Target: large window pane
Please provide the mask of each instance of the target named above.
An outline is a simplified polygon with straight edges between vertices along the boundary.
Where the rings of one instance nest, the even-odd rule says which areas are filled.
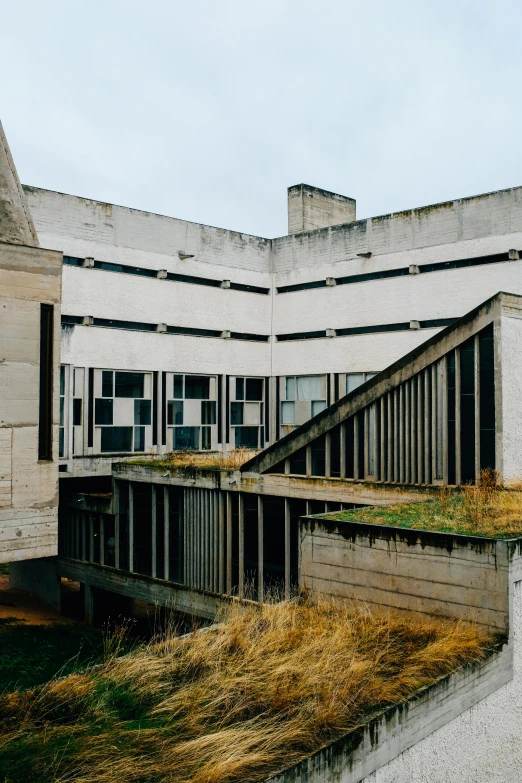
[[[173,396],[178,399],[183,398],[183,375],[174,375],[173,384]]]
[[[236,378],[236,394],[235,396],[236,400],[244,400],[245,396],[244,383],[244,378]]]
[[[216,423],[216,403],[212,401],[208,402],[202,401],[201,404],[201,423],[208,425]]]
[[[82,399],[76,397],[73,401],[73,425],[78,426],[76,425],[81,425],[82,421]]]
[[[260,413],[260,407],[259,403],[250,403],[246,402],[244,405],[244,423],[250,425],[257,425],[261,424]]]
[[[111,371],[102,371],[102,397],[114,397],[114,373]]]
[[[174,449],[179,450],[195,450],[199,449],[199,427],[174,427]]]
[[[293,401],[296,397],[296,385],[295,381],[296,381],[295,377],[286,377],[286,400]]]
[[[115,397],[139,398],[144,396],[144,373],[126,372],[115,372]]]
[[[132,452],[133,427],[103,427],[101,430],[101,452]]]
[[[323,380],[322,376],[302,376],[296,378],[297,384],[297,399],[302,400],[312,400],[320,398],[323,394],[322,386],[323,388]]]
[[[211,450],[211,429],[208,425],[202,428],[202,450]]]
[[[243,427],[235,427],[235,448],[258,448],[259,428],[257,427]]]
[[[60,371],[60,395],[65,395],[65,366],[61,364]]]
[[[263,379],[259,378],[246,378],[246,390],[245,399],[248,401],[263,401]]]
[[[134,428],[134,451],[142,452],[145,451],[145,426],[139,426]]]
[[[316,415],[322,411],[326,408],[326,401],[322,400],[314,400],[316,401],[312,401],[311,409],[311,413],[312,417]]]
[[[281,423],[284,425],[293,425],[295,422],[295,402],[283,401],[281,404]]]
[[[190,399],[209,399],[210,395],[210,378],[203,376],[193,376],[185,375],[185,398]]]
[[[243,411],[244,403],[240,402],[231,402],[231,425],[239,425],[243,424]]]
[[[347,394],[357,388],[364,383],[365,378],[364,373],[348,373],[346,376],[346,392]]]
[[[174,401],[169,401],[168,406],[168,425],[183,425],[184,421],[183,416],[184,412],[183,407],[183,401],[179,400]]]
[[[109,399],[97,398],[95,401],[95,425],[113,425],[113,400]]]
[[[138,425],[151,425],[151,400],[135,400],[134,405],[134,423]]]

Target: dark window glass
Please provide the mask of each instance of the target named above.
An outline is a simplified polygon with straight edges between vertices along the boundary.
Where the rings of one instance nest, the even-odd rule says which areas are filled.
[[[326,471],[326,455],[325,436],[320,436],[313,441],[311,445],[312,471],[312,475],[317,476],[324,476]]]
[[[494,340],[493,323],[479,333],[480,392],[480,469],[495,468],[495,394],[494,371]]]
[[[95,425],[113,425],[113,399],[96,398],[95,403]]]
[[[460,372],[461,392],[460,396],[461,416],[461,479],[462,483],[474,481],[475,477],[475,425],[474,364],[475,360],[474,343],[474,338],[471,338],[460,347]]]
[[[139,425],[151,425],[151,400],[140,400],[136,399],[134,403],[134,424]]]
[[[93,514],[92,517],[92,562],[100,564],[100,554],[101,550],[100,545],[100,514]]]
[[[207,402],[201,401],[201,423],[207,425],[216,423],[216,402]]]
[[[174,375],[173,384],[173,397],[179,399],[183,398],[183,375]]]
[[[145,426],[139,426],[134,428],[134,451],[142,452],[145,451]]]
[[[239,498],[237,493],[231,493],[231,515],[232,537],[231,557],[232,563],[231,573],[232,593],[237,595],[239,580]]]
[[[244,387],[244,378],[236,378],[236,400],[244,400],[245,396]]]
[[[203,376],[193,376],[185,375],[185,399],[209,399],[210,395],[210,378]]]
[[[133,568],[134,572],[150,576],[152,572],[152,485],[145,483],[133,483],[134,521],[133,531],[134,535],[134,559]]]
[[[251,401],[263,401],[263,379],[259,378],[246,378],[246,391],[245,396],[246,400]]]
[[[330,432],[330,473],[331,477],[338,478],[340,477],[340,429],[338,425]]]
[[[82,399],[76,397],[73,401],[73,425],[77,426],[82,424]]]
[[[290,473],[297,475],[306,475],[306,447],[304,447],[290,455]]]
[[[63,458],[64,456],[64,429],[60,427],[59,432],[59,458]]]
[[[133,427],[110,427],[109,426],[101,428],[101,452],[132,452],[132,447]]]
[[[184,582],[183,566],[184,554],[183,523],[183,488],[173,487],[168,487],[169,497],[169,580],[180,583]]]
[[[167,488],[160,486],[156,486],[156,577],[163,580],[165,573],[164,569],[165,553],[165,522],[164,515],[165,511],[164,498],[164,490]]]
[[[129,566],[129,520],[128,516],[129,504],[129,483],[118,481],[118,500],[119,522],[119,568],[123,570],[128,570]]]
[[[353,415],[345,421],[345,451],[346,473],[346,478],[354,478],[354,435],[355,417]]]
[[[168,425],[183,425],[183,401],[179,400],[174,401],[169,401],[168,406]]]
[[[174,427],[174,449],[179,450],[195,450],[199,449],[199,427]]]
[[[211,428],[205,425],[202,429],[202,449],[207,450],[211,450]]]
[[[309,503],[309,514],[312,515],[320,514],[324,514],[326,510],[326,504],[324,501],[316,500],[310,500]]]
[[[272,592],[279,598],[284,593],[285,573],[285,499],[266,496],[263,499],[263,574],[265,591]]]
[[[52,460],[52,417],[53,395],[53,327],[54,309],[52,305],[40,304],[40,375],[39,400],[38,459],[43,460]]]
[[[232,402],[230,408],[231,406],[231,425],[239,425],[243,424],[243,413],[244,403],[240,402]]]
[[[263,426],[261,426],[260,429],[260,448],[264,448],[265,446],[265,442],[264,431],[265,431]]]
[[[448,484],[455,484],[456,480],[456,385],[455,362],[455,353],[451,352],[447,357],[447,396],[448,418],[447,422],[448,430]]]
[[[250,426],[235,427],[235,448],[250,448],[254,449],[259,447],[259,427]]]
[[[114,397],[114,373],[111,371],[102,371],[102,397]]]
[[[60,426],[64,426],[64,415],[65,401],[63,397],[60,398],[59,407],[59,422]]]
[[[65,366],[62,365],[60,368],[60,395],[64,396],[65,392]]]
[[[364,463],[364,452],[365,430],[364,412],[362,411],[356,415],[358,427],[359,437],[358,462],[358,478],[363,480],[365,476]]]
[[[144,397],[144,373],[126,372],[115,372],[115,397],[136,398]]]

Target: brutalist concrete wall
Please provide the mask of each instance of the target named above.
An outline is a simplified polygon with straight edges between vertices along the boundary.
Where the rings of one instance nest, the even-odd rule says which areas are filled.
[[[501,303],[499,338],[496,342],[497,349],[496,364],[496,376],[502,393],[496,395],[496,405],[501,409],[496,411],[497,443],[497,466],[504,482],[512,484],[522,481],[522,397],[520,391],[522,387],[522,304],[519,297],[503,294]]]
[[[299,233],[352,222],[356,220],[356,203],[354,199],[304,184],[300,184],[288,188],[288,230],[289,234]]]
[[[377,608],[469,619],[495,633],[506,633],[508,628],[509,542],[505,541],[338,521],[334,518],[307,517],[301,520],[300,543],[300,584],[315,593],[361,600]]]

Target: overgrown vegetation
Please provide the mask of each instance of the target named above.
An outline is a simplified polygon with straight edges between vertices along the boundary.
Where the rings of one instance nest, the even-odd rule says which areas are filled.
[[[78,625],[53,624],[49,625],[36,625],[24,624],[14,617],[0,618],[0,692],[15,688],[26,689],[41,685],[60,673],[64,675],[85,667],[87,664],[103,660],[103,637],[101,632]],[[0,774],[0,781],[4,782]]]
[[[212,452],[174,451],[158,459],[153,457],[128,460],[129,464],[139,464],[154,467],[180,469],[236,470],[259,452],[259,450],[245,449],[237,449],[226,452]]]
[[[506,488],[499,486],[496,471],[482,471],[479,485],[464,485],[461,490],[452,492],[443,486],[437,499],[422,502],[396,505],[367,507],[357,510],[340,512],[335,514],[336,519],[383,525],[494,538],[512,538],[522,536],[522,484]]]
[[[0,778],[3,783],[43,783],[56,780],[83,783],[241,783],[261,780],[365,722],[375,712],[399,702],[457,668],[485,657],[492,641],[462,622],[432,619],[402,620],[371,614],[367,609],[334,602],[314,602],[305,598],[289,602],[259,606],[230,605],[218,625],[184,638],[168,636],[116,658],[119,648],[108,650],[104,666],[52,682],[34,692],[7,694],[0,698]]]

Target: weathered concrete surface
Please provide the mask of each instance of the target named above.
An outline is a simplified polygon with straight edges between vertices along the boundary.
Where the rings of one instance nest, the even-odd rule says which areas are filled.
[[[375,608],[455,617],[474,621],[494,633],[507,633],[509,618],[509,582],[512,542],[506,541],[339,521],[333,515],[329,518],[308,517],[301,519],[300,542],[300,584],[315,593],[332,595],[361,600]]]
[[[60,579],[57,573],[55,559],[40,558],[31,560],[11,563],[9,569],[9,588],[17,588],[36,595],[57,609],[61,609],[61,598]]]
[[[9,148],[2,126],[0,121],[0,241],[8,243],[38,246],[38,239],[36,232]]]
[[[304,184],[288,187],[288,234],[295,234],[352,222],[356,220],[356,203],[354,199]]]

